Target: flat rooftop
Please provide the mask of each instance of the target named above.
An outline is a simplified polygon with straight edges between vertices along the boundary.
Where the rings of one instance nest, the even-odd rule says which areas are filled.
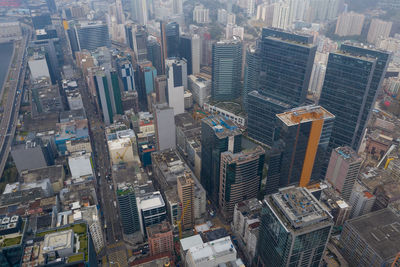
[[[52,233],[45,235],[44,242],[44,248],[48,248],[47,251],[59,250],[61,249],[70,248],[74,245],[72,244],[73,240],[73,237],[74,233],[72,229],[70,229],[65,231]]]
[[[157,192],[150,193],[145,196],[141,197],[140,196],[139,205],[142,210],[149,210],[165,206],[165,204],[160,192],[159,191],[155,191]]]
[[[334,150],[339,154],[342,159],[349,162],[362,161],[362,158],[357,155],[357,153],[350,147],[347,146],[343,147],[339,147]]]
[[[332,119],[336,117],[321,106],[309,105],[311,106],[305,106],[292,109],[286,112],[275,115],[286,125],[291,126],[314,121]]]
[[[233,136],[240,135],[241,133],[240,129],[238,127],[235,123],[221,115],[213,115],[203,119],[202,122],[206,124],[213,129],[215,133],[218,138],[225,138],[229,136]]]
[[[200,234],[185,238],[184,238],[180,240],[181,246],[183,250],[184,251],[185,251],[191,248],[196,246],[204,244],[203,243],[203,241],[200,235],[198,235]]]
[[[393,258],[399,252],[400,244],[400,217],[395,214],[391,209],[382,209],[347,221],[346,223],[350,225],[354,231],[356,231],[358,237],[365,241],[368,245],[372,249],[385,260]]]
[[[315,197],[306,188],[290,186],[285,188],[280,189],[278,193],[271,195],[271,199],[276,208],[278,214],[282,214],[284,216],[280,216],[285,220],[288,221],[295,231],[304,228],[308,226],[317,224],[320,222],[329,220],[331,222],[331,215],[326,211]]]

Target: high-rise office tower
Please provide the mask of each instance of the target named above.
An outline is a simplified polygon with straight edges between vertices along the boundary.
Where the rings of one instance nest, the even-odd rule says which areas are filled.
[[[392,22],[383,21],[378,19],[373,19],[370,25],[370,26],[367,37],[367,41],[370,43],[376,44],[376,43],[380,38],[384,39],[389,37],[392,27]]]
[[[133,234],[136,232],[140,231],[140,221],[138,213],[135,191],[132,185],[128,184],[124,184],[117,188],[117,200],[118,200],[121,219],[124,234]]]
[[[163,103],[161,104],[156,104],[154,108],[155,108],[154,116],[157,148],[159,152],[166,149],[174,149],[176,146],[175,125],[174,116],[174,112],[173,108],[169,107],[167,103]]]
[[[263,206],[261,214],[261,224],[259,230],[259,235],[256,256],[256,266],[261,267],[273,266],[280,267],[298,266],[307,267],[318,267],[320,263],[333,226],[332,216],[323,208],[319,202],[306,188],[297,187],[289,187],[278,190],[280,192],[267,196],[263,201]]]
[[[161,74],[165,74],[165,61],[167,57],[167,48],[166,29],[166,24],[164,21],[160,21],[160,29],[161,37],[160,35],[161,41],[161,64],[162,70]]]
[[[157,71],[152,65],[150,61],[142,61],[137,64],[138,71],[137,69],[137,73],[138,83],[137,89],[139,98],[140,105],[143,111],[144,110],[145,110],[147,106],[147,96],[153,92],[154,92],[154,80],[157,76]]]
[[[258,93],[254,93],[250,92],[248,96],[248,136],[267,145],[272,146],[274,138],[275,124],[275,115],[291,108],[299,106],[305,102],[315,55],[317,47],[313,45],[313,36],[301,35],[290,33],[276,29],[264,28],[262,34],[262,38],[260,48],[260,63],[259,86]]]
[[[180,36],[180,46],[179,53],[180,57],[186,59],[187,63],[187,74],[190,75],[192,74],[192,39],[190,35],[184,35]]]
[[[274,193],[280,188],[291,185],[305,187],[313,180],[319,180],[320,176],[321,168],[327,157],[326,153],[332,128],[334,121],[334,116],[322,107],[318,106],[303,106],[277,115],[277,132],[279,132],[279,138],[275,142],[270,160],[266,188],[267,193]]]
[[[235,99],[240,96],[241,90],[241,82],[240,84],[242,65],[242,44],[240,40],[236,38],[232,40],[225,40],[214,43],[212,47],[212,87],[211,92],[213,100],[222,101]]]
[[[248,104],[248,94],[253,91],[259,89],[259,81],[260,61],[259,52],[255,45],[250,45],[246,50],[246,56],[244,72],[244,85],[242,99],[242,104],[246,111],[247,110]]]
[[[376,196],[375,196],[365,187],[357,182],[355,182],[354,186],[351,192],[349,203],[352,208],[350,216],[350,218],[354,218],[371,212],[376,200]]]
[[[161,46],[159,42],[154,38],[155,39],[148,39],[147,42],[147,59],[152,62],[153,65],[156,69],[158,74],[162,74],[163,68],[161,64],[162,64],[162,55]]]
[[[147,33],[143,26],[137,26],[135,33],[133,35],[133,48],[137,62],[139,62],[143,61],[147,59]]]
[[[115,0],[116,11],[116,15],[117,23],[120,24],[124,24],[125,22],[125,17],[122,5],[122,1],[120,0]]]
[[[330,53],[326,70],[325,79],[320,98],[319,104],[331,112],[336,117],[330,141],[330,150],[340,146],[349,146],[357,151],[361,142],[364,131],[375,101],[378,90],[381,86],[391,56],[389,52],[380,51],[349,44],[342,44],[340,50],[335,53]]]
[[[188,71],[188,75],[194,74],[200,72],[200,59],[201,45],[201,41],[198,35],[194,34],[196,35],[184,35],[180,37],[180,56],[181,58],[185,58],[187,61]]]
[[[100,47],[110,47],[111,43],[109,36],[108,26],[104,23],[99,21],[83,21],[75,24],[75,31],[77,39],[79,50],[87,50],[92,51]]]
[[[111,71],[105,70],[100,70],[96,72],[94,78],[94,82],[98,98],[98,102],[101,109],[104,121],[107,124],[111,124],[113,121],[113,114],[123,114],[121,95],[118,79],[118,75],[116,71],[112,70]]]
[[[175,115],[180,114],[184,112],[184,91],[187,87],[187,64],[185,59],[178,60],[180,59],[167,59],[166,62],[167,89],[168,100],[169,106],[173,108]]]
[[[141,25],[146,25],[148,20],[148,17],[147,4],[146,0],[130,0],[131,4],[131,15],[132,19]]]
[[[130,61],[126,61],[119,64],[119,68],[123,86],[124,91],[134,91],[136,90],[135,85],[134,72],[132,64]]]
[[[133,41],[136,27],[136,25],[131,23],[127,23],[125,26],[125,31],[126,37],[125,37],[127,45],[133,50],[134,49],[134,45]]]
[[[172,1],[173,3],[173,14],[183,14],[183,0],[174,0]]]
[[[265,151],[259,146],[254,149],[247,151],[237,153],[233,153],[228,151],[221,154],[220,173],[219,200],[219,204],[220,210],[227,221],[232,220],[235,204],[248,199],[256,198],[260,189],[265,156]]]
[[[221,115],[215,115],[202,120],[201,141],[201,182],[211,200],[216,204],[218,204],[218,200],[220,177],[220,169],[221,153],[228,151],[233,153],[237,153],[241,151],[241,132],[235,124]]]
[[[185,174],[177,178],[177,187],[179,199],[182,206],[181,209],[185,211],[185,213],[182,218],[181,224],[183,229],[192,229],[194,225],[194,189],[194,181],[191,176]]]
[[[179,29],[179,24],[175,22],[171,22],[165,25],[165,35],[167,47],[166,49],[167,53],[167,57],[178,57],[179,55],[180,34]]]
[[[362,159],[357,154],[354,150],[349,147],[338,147],[332,151],[325,179],[335,188],[346,201],[350,200],[350,195],[352,191],[355,181],[358,176],[361,167]]]
[[[166,103],[167,101],[167,80],[166,75],[158,75],[155,79],[155,83],[156,101],[158,103]]]

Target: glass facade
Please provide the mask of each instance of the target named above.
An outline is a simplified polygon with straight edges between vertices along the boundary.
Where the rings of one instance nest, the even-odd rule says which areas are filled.
[[[273,145],[275,128],[276,115],[285,111],[291,108],[291,106],[282,102],[276,100],[272,98],[261,95],[258,91],[254,91],[249,93],[247,98],[248,102],[248,135],[252,138],[265,144],[271,146]]]
[[[132,234],[140,230],[139,216],[138,215],[136,199],[135,194],[132,189],[132,191],[128,192],[127,191],[121,192],[122,193],[117,192],[117,197],[119,204],[121,218],[123,229],[124,234]]]
[[[108,26],[105,24],[92,24],[94,25],[88,24],[90,25],[77,25],[76,30],[79,45],[79,49],[82,50],[86,49],[87,50],[92,51],[100,47],[110,47],[111,44],[109,36]]]
[[[272,207],[273,203],[264,201],[261,218],[261,222],[257,247],[256,258],[256,266],[259,267],[295,267],[299,266],[306,267],[318,267],[322,258],[324,250],[330,234],[332,224],[316,224],[314,228],[309,226],[308,229],[293,229],[284,224],[285,218],[279,217],[277,207]]]
[[[212,44],[212,83],[211,94],[213,99],[217,101],[224,101],[236,99],[241,95],[241,85],[242,55],[242,43],[238,40],[233,40],[231,41],[223,41]]]
[[[180,49],[179,51],[180,57],[186,59],[187,63],[187,75],[191,75],[193,73],[192,68],[192,41],[191,36],[181,36],[180,41]]]
[[[258,104],[263,106],[262,110],[258,106],[254,106],[255,102],[250,103],[250,95],[248,98],[248,113],[249,117],[248,126],[248,133],[250,137],[267,145],[272,146],[274,137],[274,130],[272,130],[276,121],[275,116],[276,114],[284,111],[283,105],[277,106],[276,103],[280,102],[289,106],[289,108],[297,107],[305,102],[316,51],[316,46],[312,45],[312,37],[294,34],[279,30],[264,28],[262,33],[262,37],[260,47],[260,67],[258,92],[267,98],[258,98]],[[264,129],[269,129],[263,134]]]
[[[162,73],[162,69],[161,62],[162,62],[161,57],[161,45],[155,40],[148,40],[147,45],[147,54],[148,60],[152,62],[153,65],[156,69],[158,74],[160,74]]]
[[[308,121],[303,123],[299,122],[291,125],[287,125],[285,120],[278,119],[276,130],[276,135],[277,139],[271,152],[266,186],[267,193],[273,193],[277,192],[279,188],[285,187],[291,185],[299,185],[304,186],[311,181],[316,181],[320,179],[323,165],[329,155],[327,151],[333,125],[335,119],[333,115],[329,114],[322,119]],[[303,113],[302,107],[286,113],[296,116],[296,112]],[[322,123],[321,129],[317,127],[319,123]],[[305,174],[308,168],[310,170],[309,174]],[[318,106],[308,106],[318,109]],[[309,151],[314,151],[313,155]],[[313,114],[311,111],[309,114]]]
[[[344,44],[337,53],[331,53],[329,57],[325,79],[320,98],[319,104],[327,109],[336,116],[336,120],[332,132],[329,148],[333,149],[337,147],[346,145],[351,147],[357,151],[359,147],[371,111],[376,98],[377,92],[380,87],[385,74],[390,57],[389,53],[362,48]]]
[[[167,50],[167,56],[168,58],[173,57],[178,57],[179,55],[179,47],[180,41],[179,28],[179,24],[175,22],[170,22],[172,23],[168,23],[165,27],[166,36]]]
[[[247,110],[248,104],[248,94],[253,91],[258,89],[259,79],[258,81],[259,76],[260,66],[260,62],[259,51],[257,51],[256,47],[252,46],[254,47],[249,47],[246,51],[246,62],[244,72],[244,83],[242,100],[244,109]]]
[[[208,195],[209,195],[216,205],[218,203],[218,199],[220,179],[220,175],[221,153],[228,151],[229,145],[233,146],[232,147],[233,153],[238,153],[241,149],[241,135],[237,131],[231,135],[227,135],[224,137],[219,138],[213,127],[203,121],[202,124],[202,130],[201,143],[202,147],[201,160],[201,182]]]

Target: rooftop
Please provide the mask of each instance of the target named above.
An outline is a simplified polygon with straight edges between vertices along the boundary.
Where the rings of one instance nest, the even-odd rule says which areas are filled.
[[[44,241],[44,250],[47,251],[52,251],[61,249],[70,248],[73,246],[73,236],[74,234],[72,229],[69,229],[69,230],[58,232],[51,233],[46,235]]]
[[[380,256],[384,259],[387,260],[395,257],[400,247],[400,217],[399,217],[389,209],[385,209],[369,213],[365,215],[349,220],[346,223],[350,225],[353,230],[357,232],[357,236],[366,242],[370,248],[371,248]]]
[[[289,126],[297,125],[303,123],[320,120],[333,119],[335,116],[322,107],[321,106],[309,105],[311,106],[306,106],[295,108],[283,113],[275,115],[286,125]]]
[[[152,225],[148,227],[147,228],[147,233],[149,237],[151,237],[160,233],[166,233],[173,230],[169,222],[165,221],[164,221],[161,223]]]
[[[193,259],[196,263],[213,260],[215,258],[221,257],[230,254],[236,254],[236,250],[231,241],[231,238],[228,236],[220,239],[192,247],[189,249],[188,253],[190,253]]]
[[[138,204],[142,210],[150,210],[165,206],[165,204],[160,192],[158,191],[151,193],[141,196]]]
[[[210,102],[206,104],[225,110],[234,114],[237,116],[243,116],[247,113],[242,109],[242,105],[240,102],[230,101],[210,101]]]
[[[362,158],[357,155],[357,153],[350,147],[347,146],[343,147],[339,147],[334,150],[339,154],[341,158],[347,161],[352,162],[358,161],[362,161]]]
[[[198,235],[200,234],[185,238],[184,238],[180,240],[181,246],[184,252],[185,251],[189,249],[196,246],[204,244],[203,243],[203,241],[200,235]]]
[[[290,224],[294,231],[300,230],[308,226],[317,224],[321,222],[331,221],[331,215],[322,206],[319,202],[306,188],[290,186],[285,188],[279,189],[279,192],[271,195],[271,200],[278,214],[282,214],[281,219],[288,221],[287,227]]]
[[[229,136],[234,136],[239,135],[242,133],[241,132],[237,125],[233,122],[225,118],[224,116],[220,115],[213,115],[203,119],[202,122],[204,123],[213,129],[215,133],[218,138],[225,138]]]

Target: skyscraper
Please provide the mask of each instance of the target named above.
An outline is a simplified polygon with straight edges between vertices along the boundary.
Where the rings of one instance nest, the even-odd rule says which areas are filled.
[[[131,4],[131,15],[132,19],[141,25],[146,25],[148,20],[148,16],[147,5],[146,0],[130,0]]]
[[[201,182],[209,197],[215,204],[218,204],[218,200],[220,177],[220,169],[221,153],[228,151],[233,153],[237,153],[241,151],[241,132],[235,124],[221,115],[215,115],[202,120],[201,141]]]
[[[182,206],[181,209],[185,211],[185,213],[182,218],[181,225],[182,223],[182,229],[192,229],[194,225],[194,181],[190,174],[183,173],[185,174],[177,178],[177,186],[179,199]]]
[[[339,16],[337,22],[336,27],[335,34],[339,36],[356,36],[361,34],[364,22],[365,17],[363,14],[359,14],[354,12],[347,12],[349,13],[344,13]]]
[[[236,204],[242,201],[257,197],[259,191],[260,191],[265,154],[265,151],[259,146],[254,149],[237,153],[233,153],[228,151],[221,153],[220,174],[219,201],[219,206],[224,218],[228,221],[232,219],[235,205]]]
[[[187,64],[185,59],[167,59],[166,62],[167,86],[168,100],[169,106],[173,108],[175,115],[180,114],[184,112],[184,89],[187,88]]]
[[[192,39],[190,35],[182,35],[180,38],[180,47],[179,51],[180,57],[186,59],[187,63],[187,74],[190,75],[193,73],[192,70]]]
[[[236,38],[232,40],[225,40],[214,43],[212,47],[212,87],[211,91],[213,99],[219,101],[231,100],[239,97],[241,92],[241,82],[240,84],[242,65],[242,44],[240,40]]]
[[[179,29],[179,24],[175,22],[171,22],[165,25],[165,35],[167,47],[166,48],[167,53],[167,57],[178,57],[179,55],[180,34]]]
[[[165,74],[165,61],[167,57],[167,48],[166,29],[166,25],[164,21],[160,21],[161,45],[161,64],[162,70],[161,74]]]
[[[246,58],[244,72],[244,84],[242,100],[243,103],[243,107],[247,110],[248,104],[248,94],[254,90],[258,90],[259,82],[260,61],[259,54],[255,45],[250,45],[246,50]]]
[[[332,151],[325,179],[336,189],[347,202],[350,198],[350,195],[354,185],[355,180],[358,176],[361,167],[362,159],[357,154],[354,150],[349,147],[338,147]]]
[[[374,103],[378,92],[386,72],[387,66],[390,60],[390,53],[348,44],[342,44],[340,51],[334,53],[330,53],[326,70],[325,79],[320,98],[319,104],[331,112],[336,117],[330,141],[330,150],[340,146],[349,146],[357,151],[361,142],[362,137]]]
[[[253,93],[248,96],[248,136],[270,146],[273,145],[275,124],[275,114],[281,113],[289,108],[297,107],[305,102],[316,51],[316,46],[313,45],[313,36],[301,35],[290,33],[280,30],[263,28],[260,52],[259,94]],[[258,103],[258,107],[250,103]],[[260,105],[264,109],[259,109]]]
[[[320,176],[321,168],[326,158],[326,153],[334,120],[334,116],[322,107],[318,106],[304,106],[276,115],[278,120],[277,127],[277,132],[279,132],[279,138],[275,143],[273,149],[274,153],[270,157],[270,161],[266,187],[267,193],[273,193],[282,187],[293,185],[304,187],[308,185],[311,180],[319,180]]]
[[[117,72],[113,70],[110,71],[102,69],[97,71],[94,77],[94,82],[98,98],[98,102],[101,109],[104,121],[107,124],[111,124],[113,121],[113,114],[123,114],[122,104]]]
[[[133,35],[133,49],[136,57],[136,61],[140,62],[146,60],[147,58],[147,33],[143,26],[137,26],[134,34]]]
[[[280,267],[298,266],[307,267],[318,267],[322,258],[333,225],[332,216],[323,208],[319,202],[306,188],[294,187],[287,187],[279,190],[279,192],[268,196],[264,199],[263,204],[256,256],[256,266],[261,267],[273,266]]]
[[[367,37],[367,41],[370,43],[376,44],[379,39],[384,39],[389,37],[392,27],[392,22],[383,21],[378,19],[373,19],[370,25],[370,26]]]
[[[166,103],[167,101],[167,95],[166,97],[167,91],[167,80],[165,75],[158,75],[155,79],[155,83],[156,101],[158,103]]]
[[[156,69],[158,74],[162,74],[163,73],[162,60],[162,55],[161,46],[159,42],[155,39],[148,39],[147,42],[147,59],[152,62],[153,65]]]
[[[149,61],[142,61],[137,64],[138,71],[137,69],[138,76],[137,74],[138,80],[138,85],[137,89],[140,102],[141,109],[145,110],[147,106],[147,95],[152,93],[154,90],[154,79],[155,79],[157,75],[157,71],[156,70]]]
[[[154,119],[156,136],[157,148],[159,152],[166,149],[172,149],[176,147],[175,127],[174,114],[174,110],[165,103],[161,104],[156,104],[155,106]]]
[[[99,21],[82,21],[75,25],[75,30],[77,38],[77,42],[80,50],[84,50],[85,49],[91,51],[95,50],[96,48],[103,47],[110,47],[111,43],[109,36],[108,26],[104,23]]]
[[[173,14],[182,14],[183,12],[183,0],[173,0]]]
[[[117,190],[117,198],[119,205],[121,220],[124,234],[132,234],[141,230],[140,227],[140,221],[138,213],[136,198],[134,189],[132,185],[128,184],[124,184],[119,186]]]

